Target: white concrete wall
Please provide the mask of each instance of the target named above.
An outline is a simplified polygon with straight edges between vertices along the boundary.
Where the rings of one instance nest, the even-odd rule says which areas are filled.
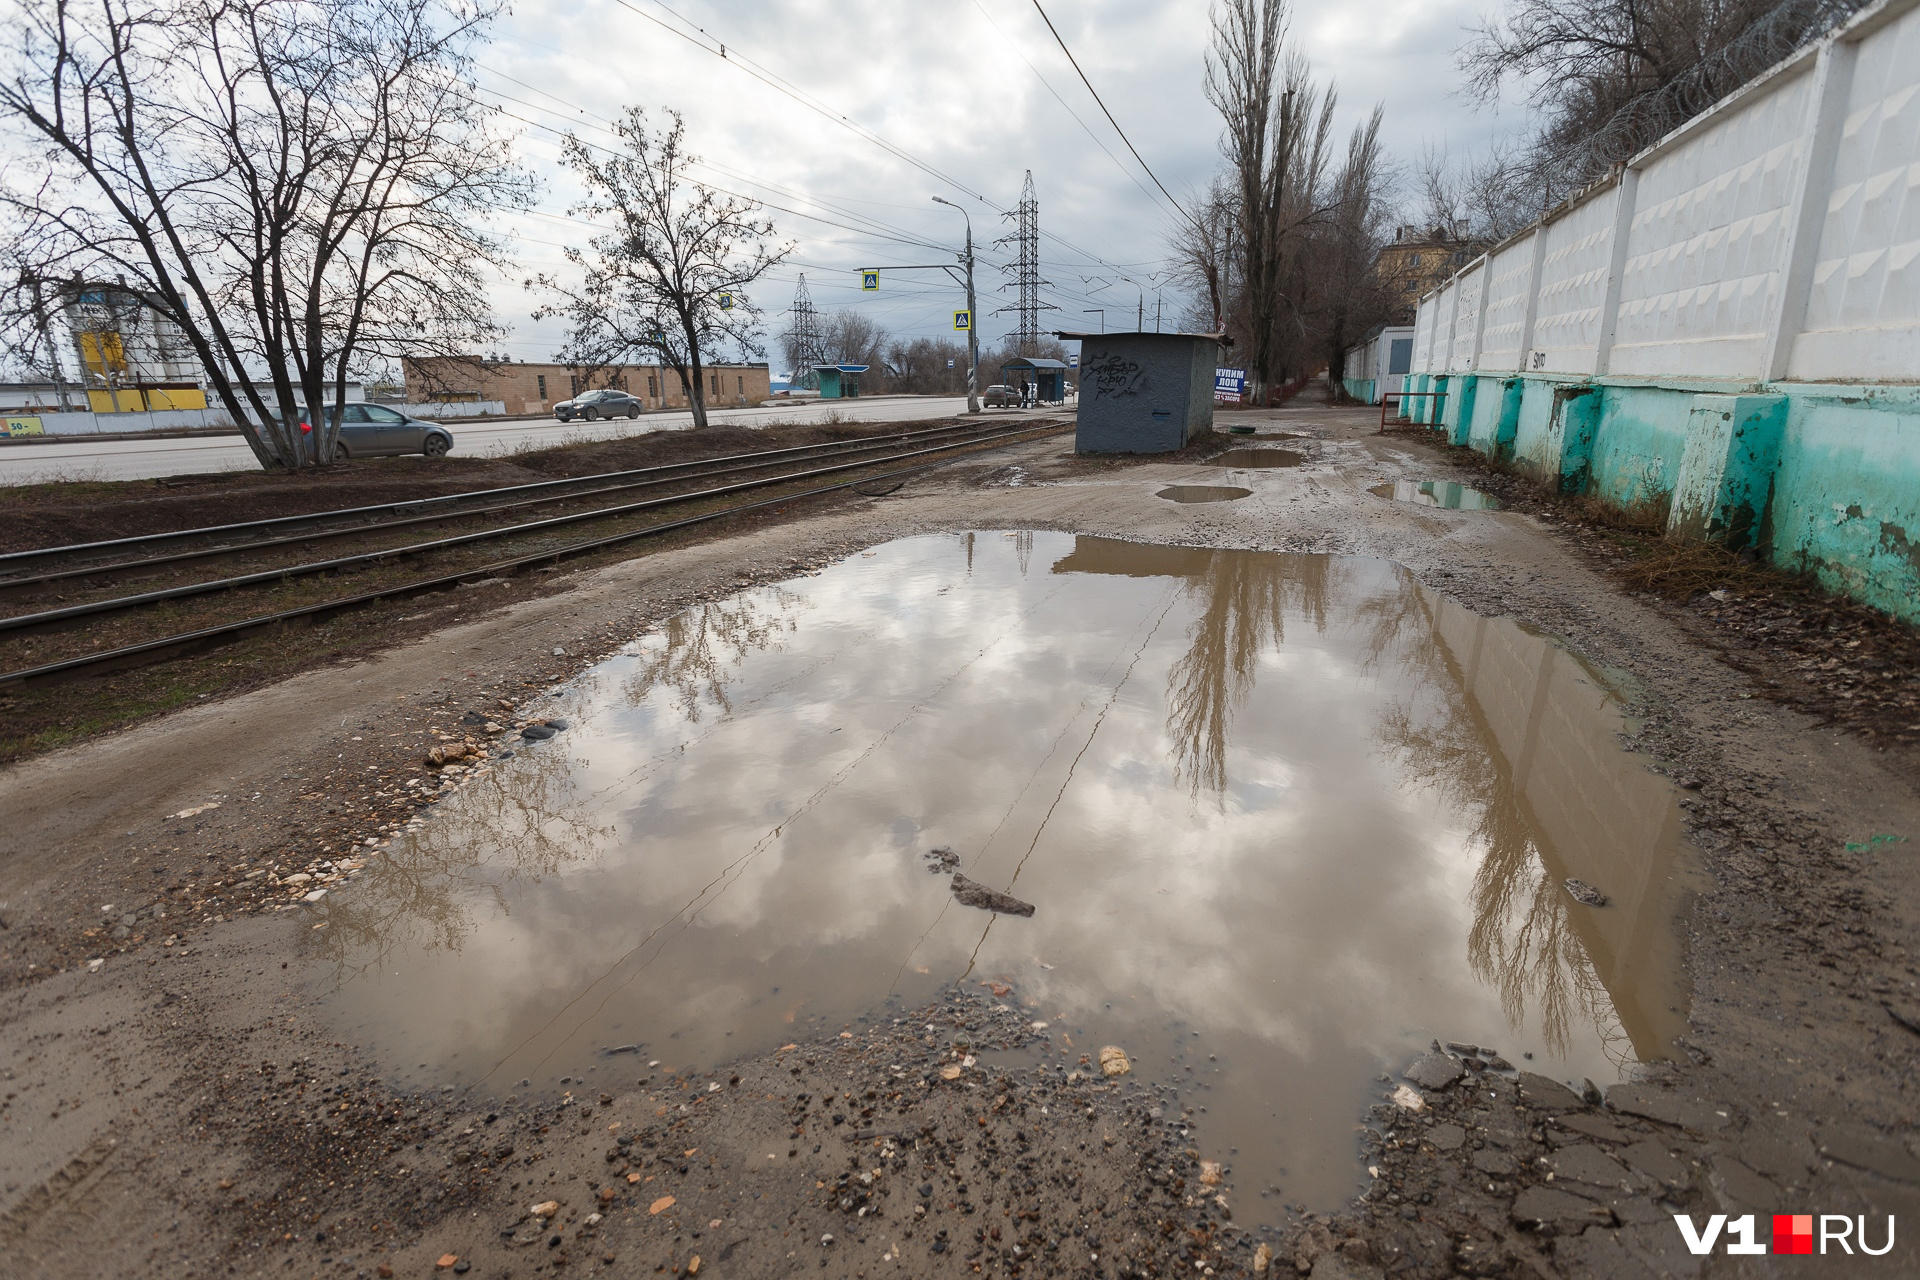
[[[1482,370],[1513,371],[1521,368],[1523,351],[1528,335],[1526,331],[1533,286],[1534,253],[1537,237],[1531,234],[1508,242],[1490,255],[1485,271],[1487,279],[1480,353],[1475,367]]]
[[[1527,371],[1740,380],[1777,379],[1920,382],[1920,0],[1882,0],[1818,43],[1794,55],[1629,161],[1622,171],[1465,268],[1419,303],[1414,372]]]
[[[1415,340],[1412,369],[1412,373],[1426,373],[1433,371],[1433,340],[1439,312],[1439,298],[1437,294],[1429,294],[1419,302],[1415,324]]]
[[[1811,253],[1809,298],[1787,362],[1788,376],[1811,379],[1850,378],[1911,381],[1920,355],[1920,155],[1914,154],[1920,133],[1920,11],[1908,9],[1856,44],[1851,68],[1835,68],[1848,83],[1833,90],[1840,101],[1829,173],[1815,172],[1815,189],[1825,188],[1817,210],[1817,239]]]

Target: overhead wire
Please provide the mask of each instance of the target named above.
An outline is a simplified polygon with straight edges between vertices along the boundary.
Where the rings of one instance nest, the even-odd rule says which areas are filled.
[[[1172,195],[1146,162],[1106,105],[1039,1],[1031,0],[1060,48],[1091,95],[1134,158],[1176,210],[1190,221],[1194,219]]]

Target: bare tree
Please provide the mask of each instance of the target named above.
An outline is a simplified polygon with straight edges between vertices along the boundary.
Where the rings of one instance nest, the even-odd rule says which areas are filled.
[[[1312,248],[1304,260],[1319,345],[1325,357],[1331,389],[1339,395],[1347,347],[1373,325],[1385,319],[1392,304],[1374,265],[1390,214],[1387,191],[1390,178],[1378,139],[1384,111],[1377,106],[1368,119],[1353,131],[1344,161],[1330,184],[1328,217],[1312,231]]]
[[[1526,84],[1530,104],[1544,119],[1523,153],[1530,182],[1546,188],[1554,201],[1601,175],[1779,60],[1863,8],[1868,0],[1511,0],[1505,15],[1480,29],[1460,55],[1472,91],[1491,100],[1509,80]]]
[[[830,363],[866,364],[871,367],[884,368],[886,361],[884,353],[889,337],[885,330],[869,317],[856,309],[842,309],[825,315],[820,331],[824,360]]]
[[[948,339],[932,339],[923,337],[906,342],[896,340],[888,346],[886,361],[896,389],[917,394],[955,395],[965,393],[968,352],[966,344]]]
[[[1263,398],[1281,370],[1282,332],[1303,327],[1297,300],[1287,294],[1288,279],[1304,241],[1299,231],[1325,211],[1318,203],[1325,174],[1336,92],[1314,84],[1307,59],[1287,45],[1289,12],[1284,0],[1220,0],[1212,12],[1212,44],[1206,63],[1206,95],[1223,117],[1222,148],[1235,191],[1248,338],[1247,362],[1256,397]]]
[[[1203,331],[1226,331],[1239,342],[1246,338],[1240,307],[1242,291],[1234,249],[1236,232],[1241,218],[1235,183],[1226,175],[1215,175],[1205,192],[1191,202],[1187,220],[1180,224],[1172,244],[1176,278],[1194,300],[1194,309],[1185,320]]]
[[[688,175],[697,158],[685,151],[683,118],[669,110],[670,127],[653,132],[642,109],[630,108],[616,127],[626,150],[608,153],[569,135],[564,144],[564,160],[584,181],[590,196],[572,211],[580,216],[611,219],[613,229],[590,240],[587,250],[567,249],[568,259],[583,270],[582,284],[569,288],[544,275],[528,284],[558,294],[562,301],[535,314],[565,316],[571,324],[565,359],[590,368],[657,360],[677,371],[698,427],[707,425],[703,361],[718,343],[730,340],[752,355],[764,354],[756,339],[762,313],[746,290],[792,252],[791,243],[770,251],[765,243],[775,231],[754,202],[721,194]]]
[[[1503,140],[1478,157],[1464,162],[1455,160],[1444,147],[1425,147],[1415,170],[1417,185],[1414,219],[1421,227],[1444,232],[1441,238],[1481,244],[1497,243],[1530,225],[1565,194],[1565,188],[1548,182],[1531,162],[1525,148]]]
[[[263,466],[294,466],[328,460],[347,381],[368,361],[454,352],[493,334],[484,273],[505,264],[504,244],[484,228],[490,213],[526,203],[531,186],[472,90],[468,50],[498,10],[492,0],[191,0],[157,7],[118,0],[21,0],[11,21],[9,67],[0,81],[0,114],[32,148],[0,181],[0,199],[18,224],[15,255],[32,266],[24,278],[130,291],[178,330]]]

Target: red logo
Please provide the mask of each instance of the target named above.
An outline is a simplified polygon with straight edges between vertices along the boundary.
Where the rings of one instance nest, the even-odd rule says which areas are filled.
[[[1772,1240],[1772,1254],[1813,1254],[1813,1215],[1780,1215],[1773,1215]]]

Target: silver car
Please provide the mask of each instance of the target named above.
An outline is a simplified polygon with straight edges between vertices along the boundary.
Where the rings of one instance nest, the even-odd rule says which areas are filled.
[[[453,436],[445,426],[412,417],[391,407],[365,403],[353,403],[342,406],[337,448],[341,459],[410,454],[422,454],[430,459],[445,456],[453,447]]]

